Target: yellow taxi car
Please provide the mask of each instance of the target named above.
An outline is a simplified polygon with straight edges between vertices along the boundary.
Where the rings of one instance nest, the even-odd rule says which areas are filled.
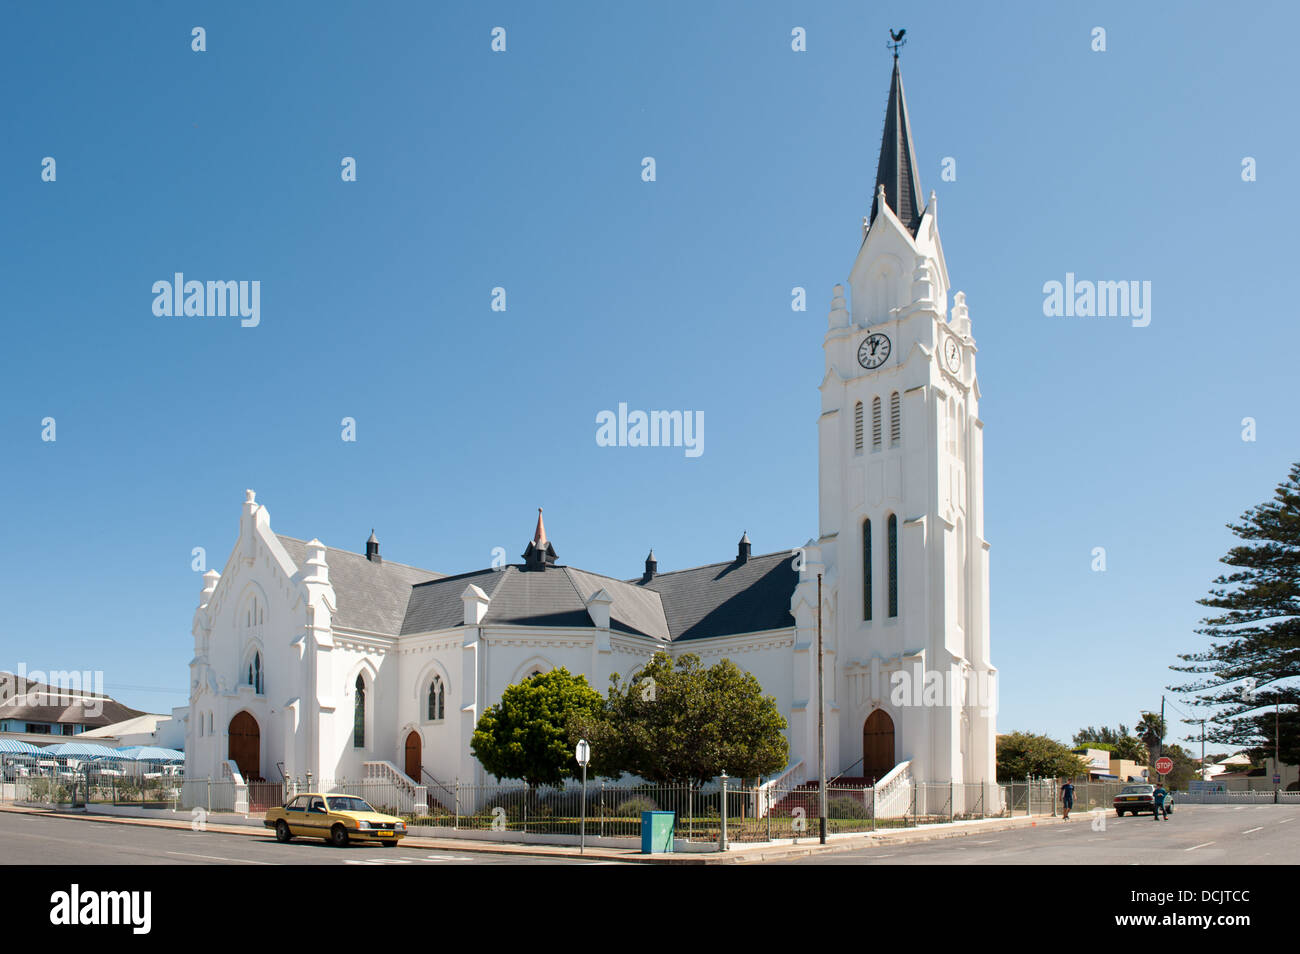
[[[305,793],[295,797],[282,807],[267,810],[264,825],[275,830],[277,840],[284,843],[296,836],[321,838],[338,847],[343,847],[351,842],[372,843],[377,842],[391,848],[406,835],[406,824],[399,818],[377,812],[361,797],[347,795],[319,793]]]

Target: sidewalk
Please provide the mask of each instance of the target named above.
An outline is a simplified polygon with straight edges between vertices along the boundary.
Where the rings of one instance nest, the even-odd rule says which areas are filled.
[[[857,850],[876,845],[902,845],[1038,826],[1065,824],[1059,816],[1035,815],[956,822],[874,832],[830,835],[826,845],[820,845],[815,834],[796,843],[789,841],[733,844],[727,852],[697,852],[647,855],[631,848],[591,847],[581,854],[577,846],[489,842],[466,839],[409,836],[401,841],[401,846],[461,853],[478,853],[651,864],[685,864],[694,865],[751,863]],[[102,823],[191,830],[190,822],[183,820],[123,817],[86,812],[55,811],[39,808],[3,805],[0,811],[88,821]],[[204,830],[225,834],[264,837],[273,837],[271,831],[259,825],[207,823]],[[1077,824],[1087,824],[1092,813],[1079,813]]]

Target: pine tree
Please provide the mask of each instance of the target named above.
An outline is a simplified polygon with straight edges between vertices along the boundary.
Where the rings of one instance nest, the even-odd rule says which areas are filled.
[[[1300,675],[1300,463],[1292,465],[1288,479],[1277,487],[1274,498],[1247,511],[1230,529],[1243,543],[1231,548],[1221,561],[1234,570],[1216,578],[1209,596],[1197,602],[1220,612],[1203,620],[1197,632],[1213,640],[1208,650],[1179,656],[1187,665],[1170,667],[1174,670],[1203,677],[1171,690],[1195,695],[1199,704],[1216,708],[1206,739],[1260,751],[1267,743],[1271,755],[1275,704],[1281,706],[1282,750],[1295,753],[1295,708],[1300,702],[1300,688],[1294,678]]]

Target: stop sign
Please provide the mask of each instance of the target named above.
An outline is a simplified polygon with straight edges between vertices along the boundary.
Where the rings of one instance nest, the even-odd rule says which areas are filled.
[[[1162,757],[1156,760],[1155,767],[1158,773],[1162,775],[1168,774],[1174,767],[1172,759],[1168,757]]]

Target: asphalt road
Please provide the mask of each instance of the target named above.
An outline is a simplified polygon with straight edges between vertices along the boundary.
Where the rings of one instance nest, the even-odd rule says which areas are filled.
[[[1165,865],[1294,864],[1300,856],[1300,805],[1185,805],[1176,808],[1168,821],[1155,822],[1150,815],[1116,817],[1113,811],[1103,815],[1074,815],[1068,823],[1053,822],[1035,827],[906,845],[885,845],[770,863],[898,865],[954,864],[1007,865]]]
[[[296,840],[283,846],[270,834],[253,836],[95,822],[0,811],[0,864],[71,865],[286,865],[377,865],[558,864],[608,863],[570,859],[409,848],[403,842],[394,848],[355,845],[340,849],[319,841]]]
[[[912,844],[887,844],[768,862],[802,864],[930,865],[934,864],[1049,865],[1127,864],[1154,865],[1294,864],[1300,853],[1300,805],[1185,805],[1179,806],[1168,821],[1154,822],[1150,816],[1076,815],[1067,825],[1054,821],[1031,828],[976,834]],[[270,833],[253,836],[159,828],[0,812],[0,863],[59,865],[127,864],[132,865],[341,865],[590,864],[603,861],[413,848],[404,843],[395,848],[352,846],[339,850],[316,840],[278,844]]]

